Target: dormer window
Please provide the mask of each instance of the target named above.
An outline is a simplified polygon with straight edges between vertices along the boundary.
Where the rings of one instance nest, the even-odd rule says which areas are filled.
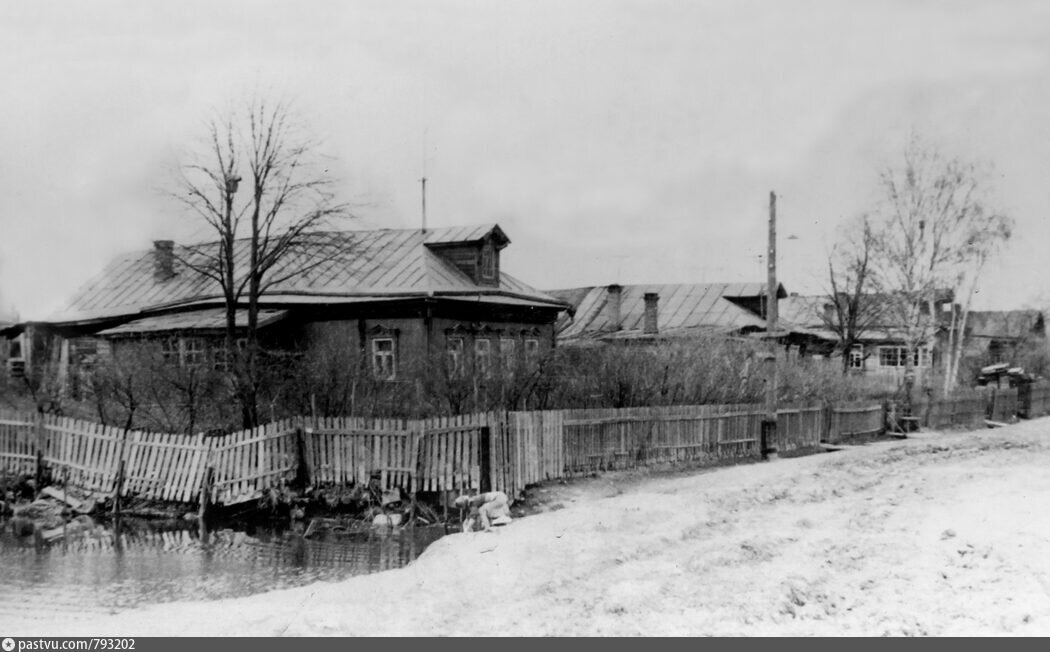
[[[450,239],[432,240],[425,243],[428,248],[468,277],[472,283],[490,287],[498,287],[500,276],[500,251],[510,242],[497,225],[483,233],[476,231],[463,239]]]
[[[495,278],[495,258],[493,248],[489,245],[482,246],[481,255],[481,276],[483,279],[490,280]]]

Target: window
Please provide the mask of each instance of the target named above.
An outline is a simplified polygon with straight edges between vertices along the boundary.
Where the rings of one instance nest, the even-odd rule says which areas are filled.
[[[488,375],[491,371],[491,340],[487,338],[479,338],[475,340],[475,373],[482,375]]]
[[[9,359],[22,359],[22,335],[20,335],[9,341]]]
[[[179,364],[179,341],[175,338],[165,338],[160,341],[161,358],[164,362],[170,364]]]
[[[849,368],[856,369],[863,369],[865,365],[864,362],[864,348],[862,344],[858,344],[853,346],[849,354]]]
[[[453,337],[448,339],[447,343],[448,365],[450,376],[457,377],[462,373],[463,367],[463,360],[464,342],[462,337]]]
[[[206,360],[206,349],[204,340],[200,338],[186,338],[182,340],[182,352],[181,361],[183,366],[194,367],[204,364]]]
[[[481,277],[487,279],[491,279],[495,277],[495,262],[492,247],[487,245],[482,248],[481,257]]]
[[[906,346],[879,346],[879,364],[883,367],[905,367],[908,355]],[[928,352],[925,347],[920,347],[916,350],[912,361],[914,366],[919,367],[929,366],[930,362],[930,357]]]
[[[904,347],[894,346],[883,346],[879,348],[879,365],[885,367],[904,367]]]
[[[373,372],[376,378],[386,380],[394,380],[396,372],[396,364],[394,344],[393,338],[377,338],[372,340],[372,352]]]
[[[989,345],[988,350],[990,362],[994,364],[1009,362],[1008,348],[1004,342],[997,340],[992,340]]]
[[[213,367],[216,371],[228,371],[232,368],[233,362],[233,357],[227,347],[225,338],[214,342],[211,352]],[[243,352],[247,347],[247,338],[238,338],[233,342],[237,350]]]
[[[530,338],[525,340],[524,344],[525,360],[527,365],[531,367],[535,365],[538,361],[539,355],[539,343],[537,339]]]
[[[515,358],[516,350],[516,340],[509,338],[500,338],[500,354],[502,369],[506,372],[513,371],[516,362]]]

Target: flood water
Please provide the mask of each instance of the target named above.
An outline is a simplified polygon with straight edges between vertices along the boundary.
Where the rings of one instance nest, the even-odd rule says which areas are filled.
[[[179,522],[124,521],[118,534],[112,526],[99,525],[61,541],[44,543],[31,537],[15,538],[0,520],[0,625],[15,617],[22,622],[40,620],[44,632],[47,622],[57,618],[78,620],[151,604],[188,600],[208,600],[240,596],[403,567],[422,553],[426,546],[444,534],[443,526],[408,528],[391,532],[371,531],[306,540],[300,533],[263,528],[215,529],[203,534],[196,525]]]

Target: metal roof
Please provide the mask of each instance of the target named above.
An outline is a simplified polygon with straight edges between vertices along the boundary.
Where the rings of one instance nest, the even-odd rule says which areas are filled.
[[[165,315],[158,315],[135,320],[116,327],[100,331],[97,335],[108,336],[115,336],[135,334],[192,330],[223,330],[226,326],[226,313],[224,308],[215,308]],[[260,310],[258,314],[258,326],[262,328],[283,319],[288,313],[284,310]],[[248,310],[237,310],[234,322],[238,328],[248,327]]]
[[[644,294],[655,293],[659,296],[657,307],[657,321],[660,333],[687,329],[714,330],[726,332],[765,327],[765,320],[758,314],[735,303],[729,299],[756,299],[764,296],[766,287],[763,283],[714,283],[700,284],[622,285],[619,330],[627,333],[642,330],[644,325]],[[574,302],[575,315],[570,319],[565,319],[558,335],[562,338],[584,337],[616,331],[617,325],[610,323],[608,311],[608,286],[550,291],[555,295]]]
[[[496,224],[427,229],[407,229],[358,230],[312,234],[309,249],[290,253],[271,270],[270,278],[288,277],[268,288],[263,297],[266,303],[301,303],[308,297],[354,297],[437,296],[448,294],[508,295],[546,307],[562,307],[563,303],[503,273],[498,287],[480,286],[426,245],[475,242],[490,237],[500,246],[510,242]],[[66,308],[50,318],[50,322],[70,322],[138,314],[170,306],[223,300],[218,284],[182,261],[202,261],[218,247],[215,243],[176,247],[175,277],[158,281],[154,276],[155,251],[150,249],[116,257],[100,274],[83,285]],[[250,253],[248,239],[235,241],[235,264],[238,269],[245,270]]]
[[[780,319],[801,327],[820,328],[825,326],[824,316],[825,305],[831,303],[827,295],[792,295],[778,302],[778,315]]]

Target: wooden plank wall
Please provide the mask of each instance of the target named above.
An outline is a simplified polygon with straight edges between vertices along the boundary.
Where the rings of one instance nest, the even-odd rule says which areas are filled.
[[[37,418],[35,414],[29,413],[2,413],[0,417],[0,472],[6,473],[30,475],[35,474],[37,458]]]
[[[214,468],[213,500],[226,505],[237,504],[262,497],[267,489],[280,487],[294,478],[298,469],[298,433],[300,424],[298,419],[288,419],[218,437],[207,439],[208,451],[206,465]]]
[[[472,489],[479,489],[481,484],[481,430],[489,425],[491,414],[475,414],[435,418],[412,423],[419,434],[418,467],[417,481],[414,486],[416,491],[453,491],[465,493]]]
[[[992,388],[989,392],[988,400],[990,405],[987,410],[990,419],[994,421],[1003,422],[1008,422],[1017,414],[1018,390],[1009,388]]]
[[[922,400],[916,401],[913,405],[913,414],[919,417],[925,426],[937,429],[959,427],[977,427],[982,425],[986,417],[987,397],[983,395],[974,395],[968,394],[949,398],[935,399],[931,401]]]
[[[885,428],[885,421],[884,406],[880,403],[857,402],[840,404],[830,406],[828,410],[830,422],[828,426],[826,440],[830,443],[835,443],[847,441],[852,438],[863,436],[870,436],[882,434]]]
[[[784,453],[808,449],[819,446],[825,431],[826,410],[824,404],[811,404],[784,408],[777,411],[777,425],[776,444],[778,452]]]
[[[1050,384],[1040,382],[1032,385],[1031,390],[1031,402],[1029,416],[1033,418],[1050,414]]]
[[[50,468],[53,479],[81,489],[95,495],[104,495],[114,490],[120,462],[120,455],[123,430],[116,428],[70,418],[45,415],[42,420],[43,434],[43,456],[45,464]]]
[[[752,457],[758,454],[758,436],[763,413],[760,405],[702,405],[696,406],[587,410],[569,410],[563,412],[565,474],[570,475],[612,469],[631,468],[654,463],[705,460],[714,461]]]
[[[206,469],[214,468],[214,499],[228,505],[255,499],[293,479],[303,464],[313,484],[367,483],[372,473],[379,471],[383,489],[398,487],[410,492],[470,491],[486,484],[516,499],[527,485],[546,480],[604,470],[633,468],[657,463],[730,461],[757,458],[764,408],[759,404],[489,413],[420,420],[346,418],[309,420],[291,419],[215,438],[122,430],[67,418],[29,414],[0,413],[0,470],[31,474],[39,448],[55,478],[98,495],[113,492],[121,459],[125,464],[124,495],[177,502],[197,502]],[[880,404],[791,405],[778,411],[777,449],[786,452],[817,445],[822,438],[832,442],[882,432],[884,417]],[[1005,421],[1017,409],[1017,390],[998,389],[915,404],[915,413],[930,427],[980,426],[989,413]],[[1050,413],[1050,383],[1032,387],[1032,416]],[[483,438],[488,436],[488,483],[481,482]]]
[[[408,492],[467,491],[481,487],[481,463],[480,456],[482,431],[491,423],[498,423],[498,419],[489,413],[417,420],[344,418],[317,420],[316,425],[305,428],[306,461],[311,481],[316,484],[339,484],[368,483],[372,472],[380,472],[383,489],[401,488]]]
[[[119,465],[120,455],[125,461],[124,479],[121,492],[121,496],[138,496],[150,499],[186,503],[197,500],[207,456],[207,446],[203,435],[178,435],[133,431],[125,434],[120,430],[116,447]]]
[[[419,429],[404,419],[324,418],[310,421],[304,432],[305,461],[311,482],[317,485],[367,484],[373,471],[380,471],[382,488],[403,487],[407,489],[416,473],[415,466]]]

